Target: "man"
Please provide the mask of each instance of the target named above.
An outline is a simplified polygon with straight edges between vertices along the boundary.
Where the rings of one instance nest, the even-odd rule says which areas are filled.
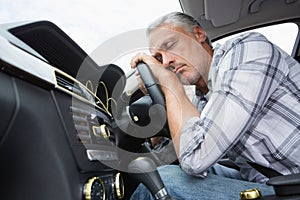
[[[150,55],[142,53],[135,56],[130,63],[134,69],[139,61],[143,61],[149,66],[160,85],[165,97],[169,127],[174,147],[181,167],[172,165],[162,167],[159,171],[166,186],[171,195],[177,199],[238,199],[240,191],[251,188],[260,188],[265,195],[273,193],[273,189],[265,184],[268,179],[252,167],[249,163],[255,163],[274,170],[282,174],[300,173],[300,133],[299,129],[300,115],[300,66],[295,60],[258,33],[247,33],[230,40],[223,45],[212,49],[205,32],[195,19],[182,13],[170,13],[154,22],[148,29]],[[240,168],[239,172],[215,165],[223,156],[227,156]],[[192,103],[188,98],[184,90],[183,84],[196,85],[198,98]],[[152,197],[144,187],[140,186],[131,199],[146,199]],[[206,105],[203,109],[203,101]]]

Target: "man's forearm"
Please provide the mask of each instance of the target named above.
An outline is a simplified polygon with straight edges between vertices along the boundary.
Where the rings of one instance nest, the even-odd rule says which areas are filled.
[[[179,158],[180,144],[180,139],[181,131],[186,122],[193,117],[201,115],[199,113],[199,112],[190,101],[185,93],[183,87],[181,88],[177,88],[177,90],[169,90],[165,91],[165,96],[167,108],[167,114],[170,132],[171,132],[171,135],[177,155]]]

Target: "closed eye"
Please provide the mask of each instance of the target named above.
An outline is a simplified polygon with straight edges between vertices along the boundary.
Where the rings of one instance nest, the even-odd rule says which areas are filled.
[[[169,50],[173,48],[177,42],[173,41],[166,43],[165,48],[165,50]]]
[[[161,54],[159,53],[158,53],[153,56],[157,61],[159,61],[161,63],[163,63],[163,59]]]

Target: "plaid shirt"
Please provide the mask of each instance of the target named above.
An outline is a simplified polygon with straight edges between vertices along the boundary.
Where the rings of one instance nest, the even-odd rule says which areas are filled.
[[[268,41],[265,37],[258,33],[247,33],[237,37],[214,49],[214,54],[209,74],[208,84],[210,91],[207,96],[208,102],[203,101],[205,95],[201,95],[194,102],[201,112],[200,118],[196,117],[189,120],[182,130],[180,149],[181,168],[188,173],[197,176],[205,176],[205,171],[225,155],[229,156],[240,168],[242,176],[245,180],[257,182],[264,182],[268,179],[248,165],[247,161],[254,162],[258,164],[275,170],[283,174],[291,174],[300,172],[300,64],[279,48]]]

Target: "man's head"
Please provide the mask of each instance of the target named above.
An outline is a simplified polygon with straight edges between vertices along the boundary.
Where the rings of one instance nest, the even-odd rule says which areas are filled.
[[[148,26],[147,33],[148,37],[150,33],[154,29],[164,24],[172,23],[172,24],[183,27],[184,29],[190,33],[193,33],[194,31],[194,27],[199,26],[197,27],[201,27],[201,26],[198,21],[189,15],[179,12],[173,12],[159,18],[151,24]],[[208,46],[212,47],[211,41],[210,41],[209,37],[206,36],[206,42],[210,45]]]
[[[173,12],[160,18],[150,25],[147,31],[147,34],[149,38],[149,45],[151,53],[155,58],[167,67],[173,68],[173,70],[184,84],[192,84],[199,85],[199,81],[204,82],[207,80],[208,72],[212,55],[212,51],[211,44],[205,32],[196,20],[190,16],[183,13]]]

